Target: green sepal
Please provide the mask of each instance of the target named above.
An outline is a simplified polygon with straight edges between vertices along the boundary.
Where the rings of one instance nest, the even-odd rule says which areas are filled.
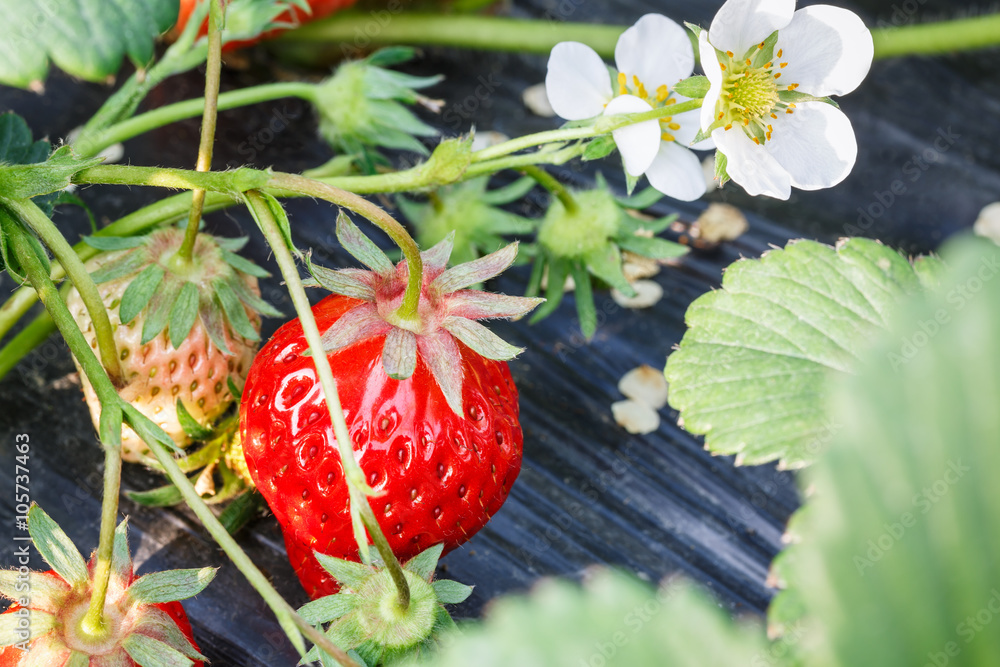
[[[213,237],[217,245],[221,248],[232,253],[237,253],[245,247],[249,240],[249,236],[242,236],[240,237]]]
[[[233,381],[231,376],[227,376],[227,385],[233,397],[238,401],[242,398],[242,391]]]
[[[688,98],[697,99],[705,98],[710,88],[710,83],[708,77],[701,75],[696,75],[678,82],[672,88],[673,92]]]
[[[159,640],[133,631],[123,640],[122,646],[131,659],[141,667],[190,667],[194,662],[178,650]]]
[[[89,667],[90,663],[90,657],[88,654],[75,650],[70,652],[70,656],[64,664],[63,667]]]
[[[571,261],[563,258],[549,258],[546,292],[546,302],[536,310],[529,323],[533,324],[547,317],[557,309],[563,298],[565,283],[571,269]]]
[[[219,520],[230,535],[235,535],[254,518],[259,515],[266,506],[262,496],[252,488],[245,493],[238,495],[232,502],[228,503],[223,511],[219,516]]]
[[[378,49],[366,57],[364,61],[370,65],[381,68],[393,66],[407,62],[413,59],[416,55],[416,51],[413,47],[401,46],[391,46]]]
[[[457,604],[463,602],[470,596],[473,591],[473,587],[451,580],[438,580],[431,583],[433,589],[439,600],[442,604]]]
[[[778,96],[780,101],[787,104],[794,104],[808,102],[820,102],[828,104],[839,109],[839,104],[830,97],[819,97],[804,93],[792,90],[778,91]]]
[[[534,179],[526,176],[518,179],[508,185],[492,190],[483,191],[479,199],[484,203],[491,206],[497,206],[511,203],[520,199],[529,193],[535,187],[536,183]]]
[[[714,177],[719,183],[718,187],[723,187],[730,179],[727,170],[728,159],[726,155],[717,149],[715,156],[714,171]]]
[[[430,547],[411,559],[405,564],[404,568],[425,580],[430,581],[434,573],[443,552],[443,543]]]
[[[199,306],[199,317],[210,339],[215,346],[226,355],[231,355],[232,353],[226,342],[226,330],[223,315],[220,311],[215,299],[207,295],[201,295]]]
[[[140,505],[148,507],[170,507],[180,505],[184,500],[180,490],[173,484],[171,483],[166,485],[145,491],[126,491],[125,494],[130,500]]]
[[[149,445],[157,443],[163,446],[170,452],[183,456],[184,452],[164,430],[130,404],[123,403],[124,418],[141,439]]]
[[[156,638],[175,649],[192,660],[199,660],[207,662],[206,658],[197,651],[192,643],[183,633],[174,619],[164,611],[155,607],[146,609],[133,629],[134,633]]]
[[[287,213],[278,200],[266,192],[260,191],[258,194],[263,198],[274,218],[286,246],[294,256],[300,257],[301,253],[294,244],[291,233],[291,228]],[[256,217],[255,208],[249,207],[259,228],[260,224]]]
[[[628,196],[632,196],[634,190],[638,183],[640,176],[633,176],[623,169],[624,174],[626,182],[626,191]]]
[[[126,237],[91,235],[87,235],[82,237],[83,242],[92,247],[98,250],[107,251],[116,251],[139,247],[146,242],[146,238],[141,236]]]
[[[128,542],[128,519],[124,518],[116,528],[113,543],[111,566],[112,570],[112,576],[124,581],[130,579],[134,572],[133,565]]]
[[[164,269],[156,264],[151,264],[139,273],[124,291],[119,308],[119,317],[122,324],[127,324],[134,320],[145,307],[156,292],[164,276]]]
[[[172,309],[178,298],[182,287],[182,282],[171,274],[165,277],[160,286],[152,295],[142,329],[140,342],[143,346],[158,336],[167,326]]]
[[[239,271],[258,278],[266,278],[271,276],[271,273],[267,271],[250,260],[242,256],[222,248],[221,255],[225,262]]]
[[[708,131],[701,128],[700,127],[691,144],[697,144],[712,138],[711,137],[712,131],[717,128],[713,124]]]
[[[197,318],[199,305],[199,294],[196,284],[185,281],[170,310],[168,327],[171,343],[174,349],[178,349],[187,337]]]
[[[52,576],[29,570],[26,575],[16,569],[1,569],[0,574],[0,596],[15,601],[24,596],[24,585],[31,593],[32,598],[38,601],[44,601],[53,608],[58,608],[70,593],[70,588],[62,581]]]
[[[914,271],[919,279],[921,284],[925,289],[934,290],[939,289],[943,282],[947,274],[947,265],[939,258],[935,256],[926,255],[915,258],[912,263]]]
[[[3,268],[10,274],[12,278],[20,284],[24,284],[27,279],[13,254],[8,252],[7,239],[11,232],[10,226],[16,225],[22,228],[25,232],[24,236],[36,256],[43,265],[47,272],[51,272],[51,264],[46,250],[33,232],[24,228],[21,222],[8,213],[4,207],[0,206],[0,254],[3,260]]]
[[[349,271],[333,270],[311,262],[311,257],[307,254],[306,261],[306,268],[313,277],[317,285],[333,293],[369,301],[374,301],[375,297],[374,289],[370,285],[366,284]]]
[[[626,278],[623,272],[621,255],[617,245],[610,242],[587,253],[583,260],[589,272],[617,290],[630,297],[635,295],[635,290]],[[574,272],[574,281],[577,276]],[[579,288],[579,280],[576,287]]]
[[[683,22],[686,28],[693,33],[696,43],[700,38],[701,33],[705,31],[701,26],[688,22]]]
[[[355,609],[356,595],[341,593],[333,595],[328,595],[307,603],[298,609],[298,614],[309,623],[313,625],[318,625],[328,623],[338,619]]]
[[[56,616],[47,612],[29,608],[25,612],[28,617],[27,637],[24,634],[23,617],[13,614],[0,614],[0,647],[7,647],[26,642],[49,633],[59,625],[59,621]]]
[[[178,420],[185,433],[191,438],[196,441],[202,441],[207,439],[212,436],[213,431],[200,424],[190,413],[186,408],[180,398],[177,398],[176,405]]]
[[[88,580],[88,572],[86,562],[74,544],[56,522],[35,503],[28,511],[28,530],[34,544],[42,557],[50,567],[75,589],[85,586]]]
[[[611,135],[603,135],[587,143],[586,147],[582,156],[582,160],[587,161],[601,159],[612,153],[616,147],[616,143]]]
[[[215,577],[217,569],[209,567],[194,569],[180,569],[155,572],[142,576],[130,585],[128,589],[128,595],[133,601],[144,604],[159,604],[178,601],[192,597],[202,592]]]
[[[591,340],[596,332],[597,324],[597,315],[589,276],[585,267],[578,263],[574,262],[572,268],[572,274],[576,284],[575,293],[576,308],[582,333],[587,341]]]
[[[256,341],[261,338],[252,325],[242,303],[228,283],[222,280],[215,280],[213,284],[216,296],[225,314],[227,320],[233,331],[248,340]]]
[[[620,248],[639,255],[653,259],[671,259],[683,256],[691,250],[686,246],[658,237],[650,237],[634,235],[623,235],[614,239]]]
[[[235,275],[229,279],[228,283],[239,299],[253,310],[263,315],[271,317],[279,317],[283,314],[274,307],[252,292],[245,282]]]
[[[372,567],[352,561],[335,558],[315,551],[316,557],[320,565],[341,585],[352,589],[362,584],[374,571]]]
[[[650,186],[639,192],[629,197],[614,197],[619,205],[623,207],[641,210],[651,207],[663,198],[664,194]]]
[[[126,254],[105,265],[91,273],[91,277],[97,285],[99,284],[122,278],[137,272],[148,262],[148,254],[140,249]]]
[[[338,215],[336,226],[336,234],[339,241],[346,251],[352,256],[370,269],[379,274],[384,275],[394,272],[396,268],[383,251],[362,232],[341,209]]]

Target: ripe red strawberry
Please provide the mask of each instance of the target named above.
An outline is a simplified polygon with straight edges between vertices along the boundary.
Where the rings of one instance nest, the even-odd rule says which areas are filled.
[[[312,12],[307,12],[300,7],[294,7],[275,18],[272,23],[288,26],[286,28],[269,31],[263,34],[258,39],[227,43],[225,50],[229,50],[251,45],[261,40],[270,38],[293,27],[321,18],[341,9],[345,9],[354,4],[357,0],[307,0]],[[195,8],[199,3],[207,0],[181,0],[177,24],[171,33],[176,36],[182,32]],[[207,34],[207,18],[201,33]]]
[[[193,268],[182,276],[174,272],[169,261],[182,242],[184,231],[164,228],[142,239],[123,240],[138,246],[101,254],[88,263],[109,313],[126,385],[118,393],[161,427],[182,447],[190,442],[178,418],[176,403],[178,398],[199,424],[207,425],[233,402],[227,379],[241,387],[258,344],[260,321],[257,311],[272,315],[279,314],[260,299],[256,276],[268,274],[218,244],[232,245],[232,241],[200,234],[194,248]],[[67,305],[91,346],[97,345],[91,319],[75,287],[67,296]],[[150,450],[127,425],[122,434],[123,459],[138,462]],[[83,387],[95,427],[99,424],[100,404],[92,387],[81,372]],[[146,302],[134,294],[145,280]]]
[[[95,638],[81,629],[81,621],[89,608],[94,582],[96,555],[87,564],[62,530],[36,506],[29,512],[29,525],[33,539],[43,557],[61,571],[33,572],[25,568],[0,571],[0,595],[15,602],[1,615],[16,618],[1,636],[14,643],[0,647],[0,667],[29,666],[63,667],[92,664],[132,667],[139,664],[135,656],[152,654],[158,659],[155,664],[203,666],[204,659],[193,639],[191,626],[178,599],[194,596],[214,578],[214,569],[166,571],[135,577],[127,542],[127,524],[123,521],[116,530],[110,579],[105,600],[105,622],[108,629],[105,637]],[[152,661],[144,659],[143,664],[152,665]]]
[[[321,285],[344,294],[325,298],[313,310],[327,349],[356,456],[369,484],[379,494],[371,499],[373,510],[396,555],[405,560],[440,542],[450,551],[479,531],[504,502],[521,466],[522,436],[518,420],[517,392],[505,361],[520,353],[473,320],[486,318],[521,316],[540,301],[465,289],[498,274],[514,260],[516,244],[445,272],[451,238],[425,253],[419,322],[404,328],[389,324],[402,299],[408,273],[405,261],[396,267],[343,216],[337,227],[342,244],[374,270],[313,271]],[[313,550],[339,558],[358,560],[349,513],[349,498],[330,418],[298,319],[285,324],[255,358],[241,401],[241,434],[249,471],[283,528],[290,559],[308,593],[313,597],[335,592],[338,586],[316,561]]]

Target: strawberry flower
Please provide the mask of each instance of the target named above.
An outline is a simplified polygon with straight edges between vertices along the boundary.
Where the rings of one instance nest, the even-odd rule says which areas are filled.
[[[837,185],[850,173],[857,157],[857,144],[850,121],[826,96],[845,94],[855,89],[868,73],[873,57],[873,41],[861,19],[850,11],[826,5],[815,5],[795,11],[795,0],[728,0],[716,15],[708,31],[699,33],[700,58],[711,85],[701,110],[702,132],[710,135],[725,160],[718,172],[735,180],[752,195],[764,195],[787,200],[793,187],[812,191]]]
[[[616,75],[613,83],[606,65],[592,48],[577,42],[561,42],[551,51],[546,79],[546,92],[555,113],[568,121],[581,121],[599,116],[642,112],[675,104],[688,99],[671,90],[671,85],[693,73],[694,56],[689,39],[681,26],[660,14],[647,14],[621,35],[615,49]],[[645,174],[654,188],[676,199],[690,201],[704,195],[706,187],[698,158],[688,148],[699,130],[698,111],[688,112],[634,124],[616,130],[611,134],[621,154],[626,172],[634,178]]]

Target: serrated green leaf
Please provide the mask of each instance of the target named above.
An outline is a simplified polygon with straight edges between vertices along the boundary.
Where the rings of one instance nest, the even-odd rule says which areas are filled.
[[[168,327],[171,343],[174,349],[178,349],[187,337],[191,330],[198,315],[199,301],[199,294],[196,284],[185,281],[170,310]]]
[[[616,237],[615,241],[621,249],[654,259],[671,259],[683,256],[689,252],[689,247],[658,237],[648,237],[631,234]]]
[[[145,604],[158,604],[182,600],[195,596],[204,590],[214,578],[217,572],[216,568],[207,567],[196,569],[183,569],[155,572],[142,576],[130,585],[128,589],[128,594],[132,600]]]
[[[138,247],[144,244],[146,239],[140,236],[130,237],[88,235],[81,238],[88,245],[96,249],[104,251],[112,251],[121,250]]]
[[[217,298],[225,314],[230,327],[240,336],[253,341],[259,340],[259,335],[251,323],[241,301],[227,282],[217,279],[213,284]]]
[[[181,399],[177,397],[176,405],[178,420],[185,433],[195,441],[204,441],[212,435],[212,431],[198,422],[190,413],[184,405]]]
[[[370,577],[374,571],[372,567],[359,563],[333,557],[316,552],[316,558],[321,566],[342,585],[353,589]]]
[[[430,547],[408,561],[405,565],[405,569],[415,574],[419,577],[425,580],[430,581],[436,569],[439,560],[443,552],[444,543]]]
[[[122,642],[122,646],[127,654],[141,667],[189,667],[194,664],[192,660],[176,649],[154,638],[138,633],[131,633]]]
[[[806,465],[823,449],[838,426],[827,419],[828,381],[832,375],[857,372],[859,350],[874,334],[883,329],[902,296],[921,289],[920,281],[910,263],[895,251],[868,239],[851,239],[836,249],[811,241],[794,242],[757,260],[740,260],[725,271],[722,288],[701,297],[691,305],[685,317],[689,328],[676,352],[669,356],[665,373],[671,388],[670,404],[679,411],[689,432],[706,436],[706,447],[716,454],[737,454],[739,463],[756,464],[777,459],[790,468]]]
[[[473,591],[473,587],[451,580],[440,580],[432,582],[432,587],[440,603],[445,604],[457,604],[463,602],[470,596]]]
[[[67,582],[75,588],[83,587],[88,579],[86,562],[76,547],[57,523],[37,505],[32,505],[28,514],[28,527],[33,543],[46,563]]]
[[[150,301],[164,277],[164,270],[158,264],[152,264],[138,274],[124,291],[119,308],[119,316],[122,323],[126,324],[134,320]]]
[[[797,526],[800,537],[794,560],[783,568],[790,589],[798,589],[808,612],[807,619],[823,629],[812,637],[824,664],[900,667],[914,665],[992,665],[1000,653],[1000,635],[994,628],[1000,597],[996,566],[1000,545],[1000,532],[983,528],[1000,524],[1000,502],[994,477],[1000,465],[1000,363],[1000,250],[990,243],[965,237],[946,246],[941,253],[950,268],[942,289],[917,296],[902,306],[889,331],[879,332],[858,373],[842,378],[831,402],[832,418],[843,425],[833,445],[802,481],[815,489],[808,514]]]
[[[237,270],[249,275],[259,278],[266,278],[271,276],[270,273],[247,258],[222,248],[221,253],[223,260]]]
[[[325,596],[308,603],[298,609],[298,614],[309,623],[313,625],[325,624],[340,618],[354,609],[357,599],[354,594],[335,594]]]
[[[153,293],[146,311],[141,334],[140,342],[143,346],[158,336],[166,327],[169,321],[170,315],[183,287],[183,283],[172,274],[168,274],[157,289]]]
[[[509,667],[513,665],[597,665],[597,657],[605,667],[638,667],[655,666],[692,667],[753,665],[756,658],[766,655],[766,642],[762,628],[753,623],[736,623],[706,595],[688,584],[674,583],[660,592],[623,573],[601,570],[588,579],[584,589],[566,581],[546,580],[535,587],[530,596],[512,596],[493,601],[482,623],[464,626],[460,632],[449,633],[441,642],[441,649],[427,658],[405,660],[404,665],[432,664],[436,667]]]
[[[692,76],[677,83],[672,86],[672,91],[687,98],[698,99],[704,98],[707,94],[710,87],[710,83],[707,76]]]

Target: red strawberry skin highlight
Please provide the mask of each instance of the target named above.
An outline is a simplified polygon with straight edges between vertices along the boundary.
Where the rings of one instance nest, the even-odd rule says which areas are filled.
[[[463,376],[461,417],[451,409],[423,359],[418,357],[415,373],[406,380],[391,379],[383,369],[382,352],[386,336],[382,333],[329,354],[356,457],[376,496],[369,498],[374,512],[397,557],[405,561],[436,543],[444,543],[446,553],[463,543],[484,526],[504,502],[521,467],[522,435],[518,420],[517,391],[505,362],[486,359],[459,343]],[[298,319],[285,324],[258,354],[248,376],[241,404],[241,433],[249,471],[282,526],[290,558],[307,592],[314,598],[337,591],[337,585],[315,560],[312,550],[340,558],[359,559],[349,515],[348,492],[329,415]],[[321,332],[326,331],[345,313],[363,302],[334,294],[312,308]]]

